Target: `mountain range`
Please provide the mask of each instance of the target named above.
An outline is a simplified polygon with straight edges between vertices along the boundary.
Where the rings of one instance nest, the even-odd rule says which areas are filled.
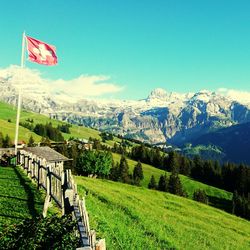
[[[250,101],[244,97],[242,99],[227,95],[221,92],[214,92],[203,90],[196,93],[183,93],[167,92],[166,90],[158,88],[153,90],[145,99],[139,100],[111,100],[89,99],[75,99],[59,89],[53,92],[51,91],[47,82],[31,70],[26,70],[24,74],[20,74],[20,68],[13,66],[0,73],[0,99],[8,103],[15,104],[18,89],[22,89],[22,99],[23,107],[36,112],[45,114],[57,119],[69,122],[99,129],[122,135],[130,138],[139,139],[154,144],[167,143],[179,146],[194,140],[207,133],[215,131],[221,128],[229,127],[233,125],[250,122]]]
[[[217,130],[216,131],[204,134],[197,138],[191,141],[193,147],[199,147],[202,145],[209,147],[209,145],[216,145],[221,153],[218,154],[219,160],[226,161],[241,163],[250,164],[250,156],[249,152],[250,148],[250,122],[246,123],[240,124],[235,125],[225,128]],[[211,151],[215,151],[210,149],[210,152],[206,152],[211,155]]]

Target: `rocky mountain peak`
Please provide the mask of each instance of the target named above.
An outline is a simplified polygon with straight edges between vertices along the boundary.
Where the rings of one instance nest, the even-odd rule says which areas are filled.
[[[240,96],[247,99],[248,95],[241,93],[237,98],[230,98],[223,92],[216,93],[205,90],[200,91],[196,93],[184,93],[168,92],[161,88],[154,89],[147,98],[139,101],[133,100],[102,100],[98,99],[92,100],[84,99],[77,102],[70,102],[70,98],[74,100],[74,97],[58,88],[52,91],[50,81],[42,78],[39,72],[27,69],[20,73],[20,67],[12,66],[7,69],[0,69],[0,99],[9,103],[15,104],[17,88],[21,87],[23,94],[23,107],[38,112],[49,114],[53,113],[59,119],[78,124],[82,124],[100,129],[153,143],[168,141],[176,145],[186,141],[193,137],[197,136],[220,127],[225,127],[239,123],[250,122],[250,107],[242,104]]]
[[[152,99],[166,99],[168,94],[167,91],[161,88],[157,88],[153,90],[150,94],[147,99],[149,100]]]
[[[190,99],[193,100],[199,100],[204,102],[208,102],[214,95],[215,94],[207,90],[202,90],[194,94],[192,98]]]

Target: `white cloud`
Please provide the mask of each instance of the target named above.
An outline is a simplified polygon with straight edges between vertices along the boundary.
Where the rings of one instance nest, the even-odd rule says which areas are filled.
[[[232,89],[222,88],[220,88],[216,91],[222,95],[226,96],[232,99],[233,100],[238,101],[245,104],[249,104],[250,102],[250,93],[249,91],[245,91]]]
[[[96,75],[80,75],[79,77],[69,80],[59,79],[55,80],[43,78],[40,71],[27,68],[22,69],[18,66],[12,65],[4,69],[0,69],[0,79],[7,81],[16,86],[21,86],[23,91],[34,91],[37,93],[46,93],[55,94],[62,99],[67,97],[67,100],[76,101],[83,98],[90,97],[98,97],[102,96],[106,94],[111,94],[116,93],[122,91],[124,87],[112,82],[110,76]]]
[[[75,97],[78,99],[80,99],[84,97],[94,97],[101,96],[105,94],[109,94],[118,92],[124,89],[123,88],[123,87],[111,82],[110,81],[110,77],[106,76],[96,76],[82,75],[77,78],[70,80],[66,80],[60,79],[49,83],[54,92],[57,92],[59,90],[70,95]]]

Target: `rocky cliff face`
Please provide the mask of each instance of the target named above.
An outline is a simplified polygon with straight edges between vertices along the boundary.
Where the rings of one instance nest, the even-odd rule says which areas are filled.
[[[106,130],[118,134],[152,143],[164,143],[167,141],[174,144],[181,144],[186,142],[205,133],[216,129],[250,121],[250,107],[249,103],[242,102],[219,94],[214,92],[205,91],[183,94],[168,92],[162,89],[154,89],[146,99],[136,101],[128,100],[124,101],[118,100],[83,100],[75,102],[69,102],[61,101],[64,99],[59,92],[56,94],[50,92],[48,88],[44,88],[42,84],[36,79],[26,76],[25,84],[18,77],[18,73],[14,72],[8,72],[0,78],[0,99],[9,103],[16,104],[17,89],[21,87],[23,94],[23,106],[24,108],[49,115],[54,118],[77,124],[82,124],[86,126],[94,127],[101,130]]]
[[[206,91],[202,91],[198,93],[182,95],[167,93],[163,94],[163,89],[160,97],[154,93],[159,91],[158,89],[150,94],[145,100],[133,101],[119,101],[115,102],[99,101],[82,101],[64,109],[65,111],[55,110],[54,114],[57,119],[65,120],[69,122],[97,128],[118,134],[152,143],[167,142],[178,145],[182,144],[203,134],[216,129],[250,121],[250,115],[248,106],[229,99],[220,95]]]

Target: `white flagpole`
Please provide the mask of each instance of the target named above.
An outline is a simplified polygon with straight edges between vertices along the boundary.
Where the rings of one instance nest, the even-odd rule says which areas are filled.
[[[15,141],[15,155],[17,155],[18,138],[19,126],[20,115],[21,105],[21,89],[19,86],[18,100],[17,115],[16,120],[16,124]],[[25,54],[25,32],[23,32],[22,42],[22,46],[21,63],[21,68],[24,68]]]

